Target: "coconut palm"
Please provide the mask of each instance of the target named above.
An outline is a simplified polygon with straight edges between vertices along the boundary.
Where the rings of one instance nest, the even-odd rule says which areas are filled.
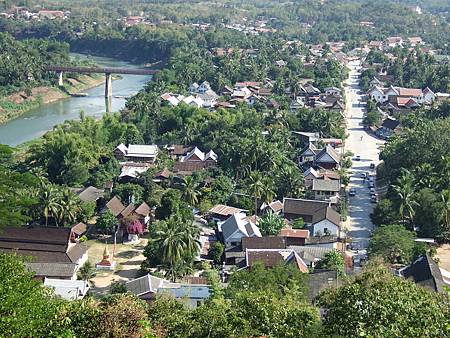
[[[65,225],[67,223],[72,223],[75,221],[78,214],[81,210],[81,202],[79,198],[68,189],[64,189],[62,193],[59,203],[58,211],[56,215],[59,224]]]
[[[172,281],[175,281],[177,273],[176,272],[176,267],[180,265],[183,261],[187,261],[197,253],[200,246],[199,237],[199,232],[192,229],[193,225],[185,224],[179,217],[173,216],[166,221],[161,221],[153,239],[151,239],[151,243],[156,247],[161,256],[161,259],[164,265],[167,265],[168,269],[167,273],[170,277]]]
[[[249,194],[254,197],[255,209],[255,216],[258,212],[258,205],[260,201],[268,203],[272,201],[275,195],[274,188],[274,183],[272,178],[268,176],[263,176],[261,172],[255,171],[250,173],[249,178],[249,186],[248,184]]]
[[[193,206],[197,204],[198,202],[199,191],[198,190],[198,184],[197,184],[192,176],[188,176],[184,178],[183,177],[182,186],[182,197],[189,205]]]
[[[48,226],[48,220],[49,216],[56,217],[60,209],[59,201],[59,197],[58,190],[53,185],[49,183],[41,182],[39,201],[40,199],[40,205],[42,206],[43,214],[45,218],[45,225]]]
[[[401,176],[397,180],[396,184],[392,186],[397,195],[400,202],[399,207],[399,212],[404,223],[406,214],[410,223],[411,223],[415,213],[414,207],[418,204],[414,199],[414,188],[413,190],[414,179],[413,175],[408,171],[405,170]]]

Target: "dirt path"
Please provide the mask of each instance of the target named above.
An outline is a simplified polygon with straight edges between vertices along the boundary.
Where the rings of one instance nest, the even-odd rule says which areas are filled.
[[[141,264],[144,260],[143,251],[148,241],[146,238],[140,240],[140,244],[132,245],[117,244],[114,259],[116,263],[115,271],[101,271],[97,270],[96,276],[91,280],[93,285],[92,292],[100,294],[105,294],[109,292],[109,288],[112,282],[117,281],[128,281],[139,276],[139,272]],[[89,246],[89,259],[91,263],[95,264],[101,261],[105,245],[104,241],[95,240],[91,240],[85,243]],[[112,256],[113,247],[112,243],[108,243],[107,246],[110,253]]]

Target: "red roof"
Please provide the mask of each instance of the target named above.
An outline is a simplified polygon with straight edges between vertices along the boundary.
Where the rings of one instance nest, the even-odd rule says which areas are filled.
[[[309,230],[303,229],[282,229],[280,233],[281,238],[282,237],[301,238],[309,238]]]
[[[421,96],[422,92],[422,90],[421,89],[403,88],[398,88],[399,94],[401,96],[417,97]]]

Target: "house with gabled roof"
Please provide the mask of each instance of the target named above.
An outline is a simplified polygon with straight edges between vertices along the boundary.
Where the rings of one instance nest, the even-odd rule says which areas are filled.
[[[140,145],[130,144],[127,146],[121,142],[116,148],[114,152],[117,158],[120,160],[135,162],[139,162],[154,163],[158,154],[158,149],[157,145]]]
[[[438,292],[445,292],[443,287],[445,284],[440,270],[438,265],[431,257],[427,252],[425,255],[422,255],[418,258],[411,264],[407,266],[399,271],[400,275],[406,279],[411,279],[417,284],[433,291]]]
[[[26,265],[36,273],[35,278],[44,279],[45,277],[76,280],[76,273],[79,267],[83,265],[88,259],[88,248],[83,244],[77,242],[71,228],[61,227],[37,226],[39,227],[4,227],[0,233],[0,253],[15,253],[21,256],[29,257],[33,260]]]
[[[311,164],[309,165],[313,164],[314,160],[315,160],[316,156],[320,151],[313,143],[309,143],[300,153],[298,160],[300,165]]]
[[[299,199],[289,198],[284,198],[283,203],[283,216],[290,221],[294,221],[300,218],[308,225],[311,234],[315,236],[330,235],[339,237],[341,234],[341,215],[331,207],[329,202],[316,200]]]
[[[239,208],[229,206],[221,204],[218,204],[211,208],[208,212],[209,218],[210,218],[214,221],[221,222],[219,221],[224,221],[226,220],[231,216],[238,213],[242,213],[246,214],[247,210]]]
[[[315,155],[314,162],[315,165],[321,167],[325,169],[338,169],[340,165],[340,156],[332,147],[327,145],[327,146]]]
[[[262,237],[261,233],[259,229],[252,221],[248,220],[246,214],[238,213],[231,216],[225,221],[221,223],[218,223],[218,232],[222,235],[222,239],[226,247],[240,245],[241,241],[243,237]]]
[[[278,265],[283,264],[287,264],[291,265],[295,267],[300,271],[304,273],[309,273],[308,267],[302,259],[294,250],[290,249],[246,249],[245,255],[246,259],[246,266],[251,269],[254,265],[259,263],[264,265],[264,267],[268,268],[272,268]]]
[[[337,180],[314,179],[313,178],[312,187],[312,191],[314,194],[314,199],[319,200],[329,200],[338,196],[340,191],[340,182],[341,181]]]

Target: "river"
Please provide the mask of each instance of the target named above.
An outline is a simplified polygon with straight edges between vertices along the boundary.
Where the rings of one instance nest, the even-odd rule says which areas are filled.
[[[0,126],[0,144],[6,144],[12,146],[16,146],[22,143],[32,140],[41,136],[56,125],[61,123],[67,120],[78,119],[81,111],[87,116],[101,117],[106,110],[106,104],[104,94],[104,84],[97,87],[82,91],[89,95],[86,97],[72,97],[60,100],[53,103],[43,105],[27,112],[19,117]],[[112,86],[113,95],[111,105],[111,111],[118,111],[124,107],[126,101],[125,97],[131,96],[138,92],[151,78],[151,76],[131,75],[121,75],[121,79],[114,80]],[[90,56],[89,58],[95,61],[98,65],[105,66],[116,67],[139,68],[139,65],[137,65],[114,59]],[[72,53],[73,57],[85,58],[88,56]]]

